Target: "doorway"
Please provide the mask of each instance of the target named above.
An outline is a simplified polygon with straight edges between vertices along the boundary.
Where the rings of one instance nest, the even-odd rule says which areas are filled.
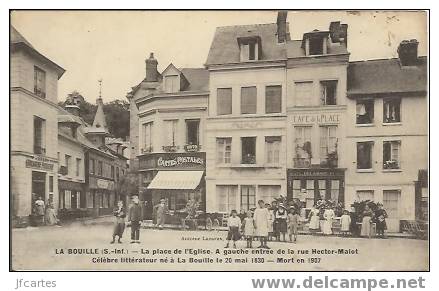
[[[35,201],[40,197],[41,197],[43,201],[47,201],[45,196],[46,190],[45,191],[46,185],[46,173],[42,172],[32,171],[32,195],[31,199],[32,199],[31,203],[32,207],[32,211],[34,211],[33,208],[34,210]]]

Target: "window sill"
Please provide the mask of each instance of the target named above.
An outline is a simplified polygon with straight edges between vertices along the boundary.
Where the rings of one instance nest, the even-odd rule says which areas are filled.
[[[392,123],[382,123],[383,126],[400,126],[403,124],[400,122],[396,122]]]
[[[372,123],[367,123],[369,124],[356,124],[356,127],[373,127],[376,125]]]
[[[258,164],[231,164],[230,167],[233,168],[264,168],[264,165]]]
[[[263,167],[268,168],[282,168],[282,166],[278,164],[264,164]]]
[[[373,173],[376,171],[372,169],[357,169],[356,172],[359,173]]]
[[[391,172],[389,173],[396,172],[402,172],[402,169],[383,169],[382,171],[383,173],[387,173]]]

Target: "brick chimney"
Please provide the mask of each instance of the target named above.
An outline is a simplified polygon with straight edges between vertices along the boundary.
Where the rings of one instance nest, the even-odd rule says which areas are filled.
[[[330,27],[329,28],[331,40],[334,43],[345,43],[347,47],[347,37],[348,25],[346,24],[341,24],[340,21],[335,21],[330,23]]]
[[[397,50],[400,61],[402,66],[412,66],[417,64],[418,56],[418,42],[415,38],[410,40],[403,40],[399,45]]]
[[[80,110],[79,106],[75,105],[71,105],[67,104],[66,106],[65,104],[65,110],[69,112],[71,114],[76,116],[80,116]]]
[[[287,11],[280,11],[278,12],[277,21],[277,33],[278,43],[282,43],[286,42],[287,38],[287,26],[286,22],[287,18]]]
[[[148,82],[157,82],[158,80],[158,75],[157,68],[158,62],[154,57],[154,53],[150,53],[150,57],[149,58],[145,60],[146,66],[146,74],[145,81]]]

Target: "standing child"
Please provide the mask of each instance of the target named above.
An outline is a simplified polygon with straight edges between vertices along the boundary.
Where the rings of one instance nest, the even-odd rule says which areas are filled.
[[[345,236],[349,233],[351,222],[351,218],[348,210],[345,209],[343,212],[343,214],[341,217],[341,228],[340,230],[343,236]]]
[[[282,233],[283,241],[286,241],[287,226],[287,222],[288,214],[286,209],[282,202],[281,204],[280,202],[278,209],[275,214],[276,227],[277,241],[280,241],[280,237]]]
[[[237,216],[237,211],[232,209],[231,214],[231,215],[228,219],[228,227],[229,229],[227,239],[227,245],[224,247],[228,249],[230,240],[233,240],[233,247],[236,248],[236,241],[240,239],[240,237],[241,219]]]
[[[252,248],[252,242],[254,234],[255,226],[255,222],[252,216],[252,215],[251,211],[247,211],[247,216],[244,220],[244,235],[246,239],[247,243],[247,248]]]
[[[123,235],[125,227],[125,220],[126,214],[125,210],[123,206],[123,201],[119,200],[117,204],[117,207],[114,209],[113,214],[116,218],[116,219],[113,232],[113,238],[111,242],[110,241],[111,244],[115,243],[115,237],[118,236],[118,243],[122,243],[121,239]]]
[[[269,228],[269,222],[270,216],[269,211],[265,206],[265,204],[263,200],[259,200],[258,203],[258,208],[256,208],[254,213],[255,227],[255,236],[259,237],[260,239],[261,244],[258,248],[263,248],[270,249],[267,245],[268,232]]]
[[[297,239],[299,220],[300,216],[298,215],[296,210],[295,208],[291,208],[288,215],[288,227],[290,243],[292,240],[293,235],[294,237],[294,243],[295,243]]]

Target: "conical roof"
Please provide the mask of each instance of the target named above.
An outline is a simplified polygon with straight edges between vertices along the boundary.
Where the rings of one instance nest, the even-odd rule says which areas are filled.
[[[103,101],[101,97],[100,96],[97,100],[97,110],[94,119],[93,124],[91,128],[89,128],[88,133],[101,134],[109,134],[109,133],[105,117],[105,114],[103,108]]]

